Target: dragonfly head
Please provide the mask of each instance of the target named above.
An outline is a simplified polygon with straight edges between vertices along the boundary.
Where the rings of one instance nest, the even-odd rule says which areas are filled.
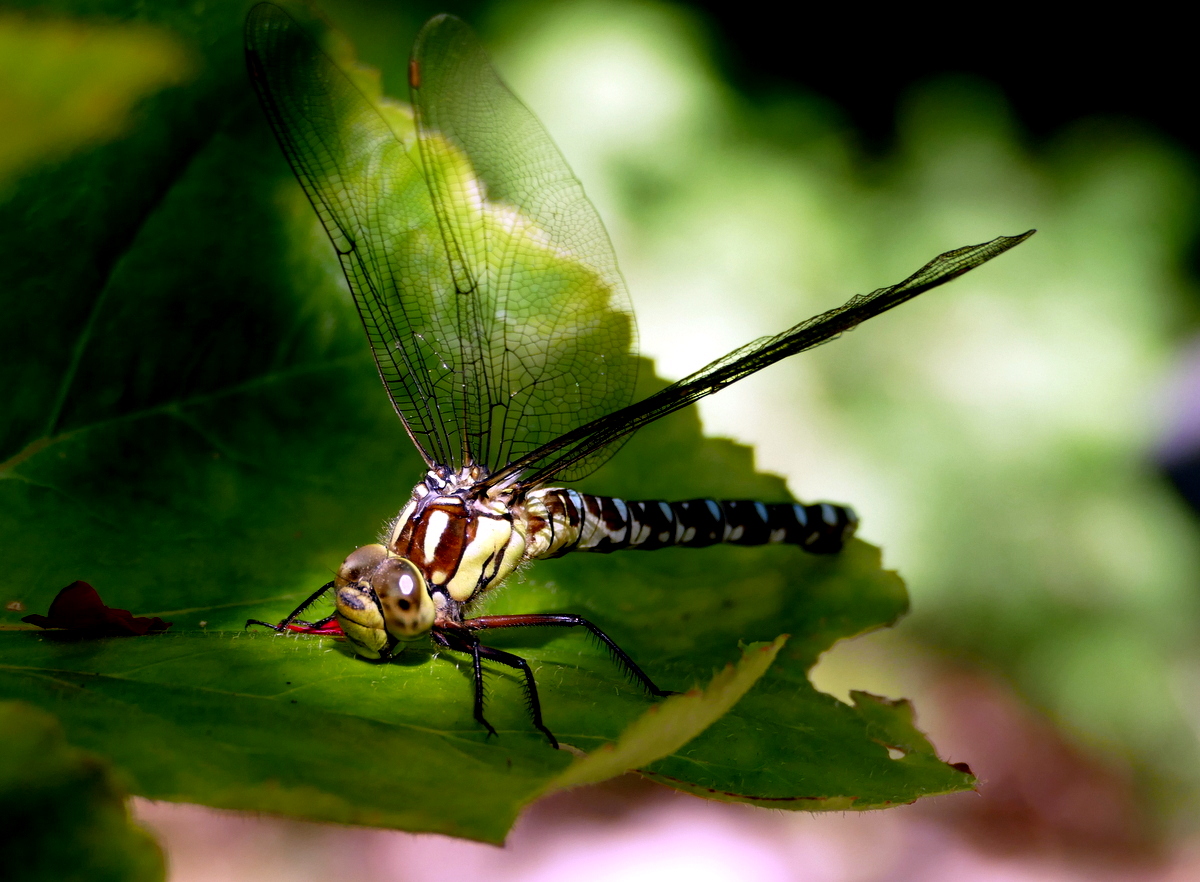
[[[410,561],[390,554],[383,545],[367,545],[350,554],[339,569],[335,585],[335,602],[337,619],[344,633],[359,655],[369,658],[380,658],[396,641],[407,642],[423,637],[434,624],[436,609],[424,577]]]

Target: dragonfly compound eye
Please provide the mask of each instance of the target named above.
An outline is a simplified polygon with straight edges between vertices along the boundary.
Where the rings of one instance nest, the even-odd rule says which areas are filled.
[[[363,582],[370,582],[373,573],[380,563],[387,559],[387,550],[383,545],[373,544],[360,547],[348,555],[338,571],[338,584]]]
[[[387,632],[399,640],[413,640],[425,634],[434,624],[436,609],[427,587],[426,581],[418,569],[410,562],[401,558],[389,558],[379,565],[372,579],[372,584],[386,623]]]
[[[335,594],[336,617],[340,627],[358,655],[376,660],[383,655],[389,642],[384,620],[379,604],[369,586],[359,583],[337,587]]]

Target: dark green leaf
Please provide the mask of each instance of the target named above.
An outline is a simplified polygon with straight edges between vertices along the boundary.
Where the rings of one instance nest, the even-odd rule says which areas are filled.
[[[0,845],[4,858],[4,878],[13,882],[148,882],[165,878],[163,857],[152,837],[130,822],[123,793],[106,762],[69,745],[57,720],[50,714],[23,702],[0,702]]]

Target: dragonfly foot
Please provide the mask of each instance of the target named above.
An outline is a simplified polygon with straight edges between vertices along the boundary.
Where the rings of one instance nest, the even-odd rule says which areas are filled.
[[[282,633],[285,629],[282,624],[273,624],[262,620],[248,619],[245,624],[244,629],[248,629],[252,625],[258,625],[270,628],[278,633]]]

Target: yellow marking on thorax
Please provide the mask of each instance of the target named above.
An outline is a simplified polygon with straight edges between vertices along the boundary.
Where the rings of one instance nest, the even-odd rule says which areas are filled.
[[[505,550],[496,575],[494,581],[501,581],[513,572],[524,558],[527,548],[527,540],[524,525],[514,522],[512,536]]]
[[[502,571],[504,562],[510,558],[510,545],[518,546],[517,561],[524,549],[524,538],[516,532],[508,519],[476,515],[474,522],[474,538],[463,551],[457,570],[446,586],[452,599],[462,602],[470,599],[482,585],[504,578],[512,569]]]
[[[391,534],[388,540],[388,547],[394,549],[401,532],[408,523],[415,511],[416,505],[416,500],[410,500],[398,515],[393,524]]]
[[[445,511],[433,510],[426,514],[424,540],[422,551],[424,559],[429,562],[434,561],[438,546],[449,522],[449,516]],[[441,580],[435,577],[434,581],[440,584]]]

